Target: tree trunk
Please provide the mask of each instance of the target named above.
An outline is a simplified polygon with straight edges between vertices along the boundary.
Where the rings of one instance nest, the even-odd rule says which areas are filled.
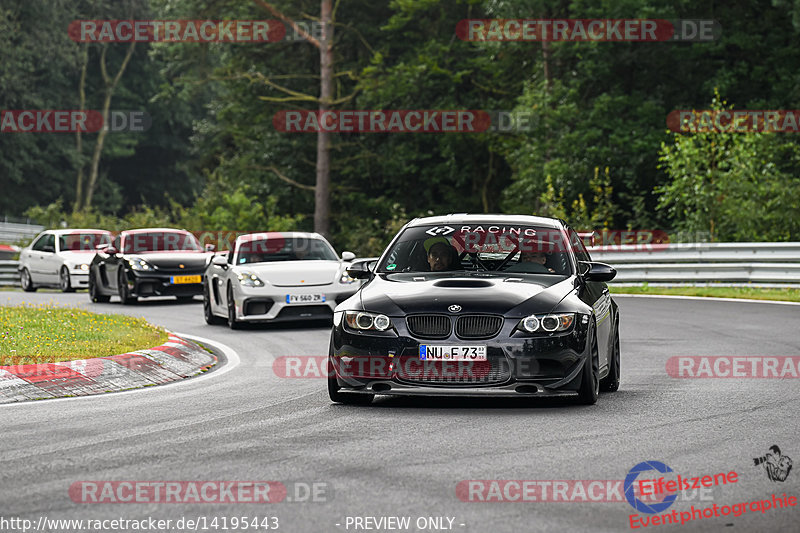
[[[85,200],[83,203],[83,209],[90,209],[92,204],[92,199],[97,183],[99,172],[99,164],[105,139],[108,132],[108,118],[111,100],[114,92],[134,52],[136,41],[132,41],[128,49],[121,65],[117,73],[113,79],[109,77],[106,67],[106,52],[107,48],[103,48],[100,59],[101,74],[105,85],[105,91],[102,114],[103,122],[96,141],[90,168],[90,174],[86,185]]]
[[[76,148],[78,163],[78,168],[75,201],[73,207],[73,213],[77,213],[83,208],[84,188],[84,167],[82,143],[82,133],[79,127],[76,131]],[[85,84],[88,59],[88,45],[85,45],[83,51],[80,80],[79,83],[79,110],[85,111]]]
[[[87,209],[91,208],[93,193],[95,189],[99,173],[99,164],[104,144],[105,138],[108,132],[107,125],[111,99],[111,91],[107,91],[104,99],[102,111],[103,121],[103,126],[98,133],[91,162],[89,179],[87,185],[84,206]]]
[[[314,224],[315,231],[326,237],[330,234],[330,133],[321,129],[318,133],[317,146],[315,201]],[[321,0],[321,20],[323,33],[320,43],[320,76],[321,80],[319,110],[321,114],[329,109],[333,94],[333,41],[332,0]]]

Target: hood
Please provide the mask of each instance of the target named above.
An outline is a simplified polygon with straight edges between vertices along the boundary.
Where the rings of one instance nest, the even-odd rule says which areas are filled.
[[[58,253],[58,256],[62,258],[65,264],[74,265],[87,264],[91,263],[96,251],[92,250],[90,251],[63,251]]]
[[[180,269],[179,265],[183,264],[185,269],[191,269],[195,270],[204,268],[208,259],[213,254],[205,252],[165,252],[133,253],[123,255],[127,260],[135,257],[143,259],[155,267],[162,269]]]
[[[565,297],[574,290],[574,278],[548,275],[526,275],[482,273],[478,275],[462,274],[401,273],[397,274],[380,274],[362,288],[360,292],[363,308],[368,311],[384,313],[390,316],[400,316],[412,313],[449,313],[448,307],[454,303],[462,307],[460,313],[477,313],[500,314],[508,316],[526,316],[532,313],[549,312]]]
[[[243,264],[235,267],[237,272],[245,271],[254,273],[265,282],[277,287],[304,287],[318,285],[327,285],[336,281],[341,274],[342,264],[338,261],[305,260],[301,261],[287,261]]]

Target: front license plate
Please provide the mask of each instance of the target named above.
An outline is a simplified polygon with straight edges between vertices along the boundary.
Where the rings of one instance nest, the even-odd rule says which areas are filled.
[[[449,361],[487,361],[487,346],[452,346],[430,345],[420,345],[419,350],[420,360]]]
[[[286,294],[286,304],[299,304],[320,303],[324,303],[326,300],[326,296],[323,294],[304,294],[298,295]]]
[[[171,276],[170,281],[173,284],[190,284],[201,283],[202,279],[200,275],[186,275],[182,276]]]

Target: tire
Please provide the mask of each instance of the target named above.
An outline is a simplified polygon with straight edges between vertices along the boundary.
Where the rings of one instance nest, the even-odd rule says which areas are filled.
[[[227,290],[227,322],[230,329],[234,330],[238,330],[242,328],[242,323],[236,319],[235,310],[235,304],[233,295],[233,291],[231,286],[229,283]]]
[[[609,369],[609,373],[607,377],[602,379],[600,383],[600,390],[604,392],[616,392],[619,388],[621,370],[620,357],[619,325],[616,326],[615,331],[610,364]]]
[[[29,272],[27,268],[23,268],[20,272],[20,284],[22,288],[25,292],[34,292],[38,289],[33,283]]]
[[[596,328],[592,324],[591,335],[591,345],[590,356],[586,360],[583,367],[581,383],[578,393],[578,403],[585,405],[592,405],[596,403],[599,395],[599,369],[598,354],[596,334]]]
[[[75,288],[71,287],[71,282],[68,270],[67,268],[62,266],[60,270],[59,277],[59,287],[63,293],[75,292]]]
[[[367,405],[371,404],[374,398],[374,394],[365,394],[341,392],[336,376],[332,361],[329,354],[328,363],[328,392],[331,401],[342,404],[351,405]]]
[[[124,270],[120,269],[118,272],[118,294],[120,298],[120,303],[124,305],[130,305],[135,304],[138,300],[138,298],[134,296],[131,296],[126,277],[125,278]]]
[[[110,300],[110,296],[104,295],[100,293],[95,278],[94,273],[90,270],[88,285],[89,296],[91,301],[95,303],[106,303]]]
[[[210,290],[207,283],[204,284],[203,303],[204,317],[207,324],[210,325],[219,325],[224,323],[226,320],[213,314],[211,307],[211,301]]]

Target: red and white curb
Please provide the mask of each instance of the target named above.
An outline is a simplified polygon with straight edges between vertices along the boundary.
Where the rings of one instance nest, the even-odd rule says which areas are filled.
[[[55,363],[6,366],[0,366],[0,403],[9,403],[27,400],[90,395],[125,390],[176,381],[199,374],[216,364],[218,358],[195,343],[170,333],[168,342],[158,347],[113,356]]]

